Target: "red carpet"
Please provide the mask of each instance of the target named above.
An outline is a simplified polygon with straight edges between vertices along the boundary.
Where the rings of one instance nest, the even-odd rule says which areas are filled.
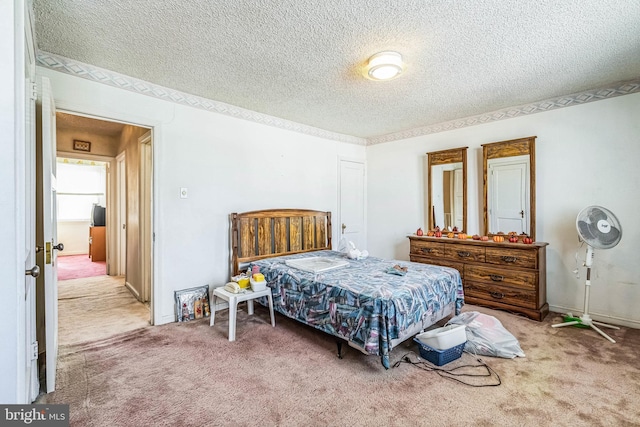
[[[60,256],[57,259],[58,263],[57,267],[58,275],[58,280],[65,280],[105,275],[106,273],[106,262],[102,261],[92,262],[89,258],[87,254],[80,255]]]

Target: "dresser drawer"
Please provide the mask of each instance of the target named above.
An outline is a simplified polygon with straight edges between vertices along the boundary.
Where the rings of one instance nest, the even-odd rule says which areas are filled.
[[[546,242],[536,242],[530,245],[519,243],[476,241],[467,239],[420,237],[410,234],[410,259],[415,262],[455,268],[460,272],[463,282],[466,302],[521,314],[533,319],[540,321],[548,314],[549,310],[546,300]]]
[[[462,244],[457,244],[453,243],[451,244],[447,244],[444,249],[444,254],[445,258],[465,262],[473,261],[478,262],[485,262],[485,248],[483,247],[474,246]]]
[[[477,298],[488,301],[492,301],[533,309],[538,309],[537,299],[535,291],[499,285],[466,281],[464,285],[464,293],[471,298]]]
[[[537,272],[494,267],[490,266],[470,265],[465,265],[465,278],[470,281],[487,283],[499,285],[515,286],[524,289],[535,290],[538,282]]]
[[[492,264],[518,267],[535,269],[537,266],[537,250],[519,249],[507,249],[486,247],[486,262]]]
[[[440,257],[444,256],[444,243],[422,240],[412,240],[410,246],[410,254],[416,255],[420,255],[434,257]]]

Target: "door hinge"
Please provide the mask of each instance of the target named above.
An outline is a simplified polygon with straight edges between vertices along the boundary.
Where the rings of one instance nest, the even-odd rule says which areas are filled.
[[[35,341],[31,344],[31,360],[36,360],[38,357],[38,343],[39,342]]]
[[[155,242],[156,237],[155,233],[156,232],[152,233],[152,241]]]
[[[37,83],[33,82],[32,83],[31,99],[35,101],[36,101],[38,96],[37,87]]]

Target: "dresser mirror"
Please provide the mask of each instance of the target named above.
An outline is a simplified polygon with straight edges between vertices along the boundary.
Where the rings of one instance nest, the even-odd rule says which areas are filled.
[[[525,233],[535,240],[535,142],[536,136],[526,138],[483,144],[483,182],[484,204],[484,235],[492,235],[501,232],[505,234],[509,232]]]
[[[426,153],[428,157],[428,205],[428,228],[432,229],[437,226],[444,230],[453,230],[455,226],[459,232],[466,231],[467,227],[467,147]]]

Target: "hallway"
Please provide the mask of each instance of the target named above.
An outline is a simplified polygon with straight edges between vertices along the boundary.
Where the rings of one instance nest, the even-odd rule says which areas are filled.
[[[148,306],[138,301],[124,285],[124,276],[99,276],[95,277],[67,280],[58,282],[59,320],[59,346],[65,346],[103,339],[124,332],[149,326],[150,312]]]

